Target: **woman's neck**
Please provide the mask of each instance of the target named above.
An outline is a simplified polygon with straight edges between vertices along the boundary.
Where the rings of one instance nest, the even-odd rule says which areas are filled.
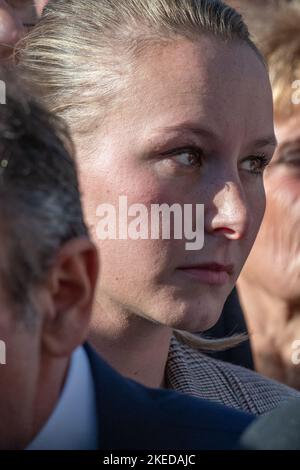
[[[127,311],[112,301],[102,302],[100,304],[96,302],[95,306],[90,336],[90,342],[100,355],[115,369],[124,376],[134,380],[146,386],[156,388],[161,387],[165,387],[165,371],[172,333],[171,329],[155,323],[147,319]]]
[[[296,388],[300,388],[300,379],[295,380],[295,366],[292,361],[293,347],[293,342],[300,339],[300,303],[293,302],[277,297],[241,276],[238,282],[238,289],[239,297],[249,331],[256,369],[263,374],[284,382]]]

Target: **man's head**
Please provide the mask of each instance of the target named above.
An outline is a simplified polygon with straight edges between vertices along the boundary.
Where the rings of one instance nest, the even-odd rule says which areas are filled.
[[[20,86],[12,83],[12,78],[0,70],[0,78],[6,85],[6,104],[0,105],[0,338],[6,345],[6,365],[0,365],[0,449],[24,447],[41,426],[52,410],[61,388],[71,352],[86,339],[98,269],[97,252],[91,242],[83,219],[75,163],[72,157],[73,148],[66,129],[62,122],[42,109],[39,105],[20,90]]]

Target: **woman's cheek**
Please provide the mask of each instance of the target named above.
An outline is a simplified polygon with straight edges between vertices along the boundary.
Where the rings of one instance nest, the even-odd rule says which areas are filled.
[[[300,228],[300,197],[299,182],[292,176],[287,174],[279,169],[269,177],[266,185],[267,195],[267,207],[260,234],[259,241],[266,253],[270,253],[270,258],[285,270],[286,274],[288,270],[292,271],[291,267],[294,262],[293,258],[298,259],[300,248],[299,238]]]
[[[298,174],[292,170],[287,168],[282,167],[274,169],[273,174],[270,173],[266,179],[266,188],[267,206],[273,206],[273,210],[277,212],[279,216],[281,212],[283,218],[288,218],[293,212],[292,207],[299,204],[300,194],[300,174]]]

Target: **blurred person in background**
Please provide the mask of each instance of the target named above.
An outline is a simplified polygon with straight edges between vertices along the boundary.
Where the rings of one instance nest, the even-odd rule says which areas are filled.
[[[48,0],[0,0],[0,59],[8,59],[12,54],[14,46],[19,39],[32,27],[35,25],[39,17],[42,13],[44,6],[47,4]]]
[[[91,340],[99,352],[119,372],[148,386],[170,388],[258,414],[268,411],[298,392],[245,369],[212,359],[198,350],[233,344],[232,338],[208,343],[192,333],[206,330],[218,320],[225,301],[233,287],[255,239],[265,208],[263,173],[273,154],[275,146],[271,89],[265,63],[249,38],[248,31],[239,14],[221,2],[204,0],[90,0],[56,0],[49,3],[40,21],[20,45],[20,71],[49,109],[64,117],[70,125],[77,149],[85,213],[89,225],[101,252],[101,273],[91,327]],[[205,243],[202,250],[187,251],[184,238],[178,239],[116,237],[98,238],[98,206],[107,202],[118,210],[119,197],[126,195],[128,205],[142,203],[150,213],[152,204],[204,204]]]
[[[300,244],[300,206],[299,202],[300,190],[300,1],[270,0],[266,2],[243,0],[228,0],[230,4],[236,7],[243,14],[255,42],[267,61],[273,90],[275,127],[278,146],[271,162],[264,175],[267,200],[266,211],[258,236],[238,281],[238,298],[235,291],[232,295],[232,303],[227,305],[217,326],[208,331],[211,337],[220,337],[237,331],[242,332],[249,328],[254,368],[265,375],[271,377],[300,390]],[[217,352],[215,356],[224,360],[252,367],[251,353],[249,348],[244,345],[243,350],[236,348],[231,351]],[[244,324],[243,315],[246,321],[247,329]]]
[[[265,57],[268,64],[273,92],[275,129],[278,145],[270,165],[265,173],[265,183],[267,202],[264,219],[254,246],[238,281],[239,296],[249,330],[256,369],[263,374],[276,379],[300,390],[299,342],[300,338],[300,1],[283,2],[266,17],[262,15],[253,24],[253,31],[256,43]]]

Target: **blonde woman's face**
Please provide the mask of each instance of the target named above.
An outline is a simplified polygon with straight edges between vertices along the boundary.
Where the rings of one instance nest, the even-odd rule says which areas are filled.
[[[263,215],[265,203],[262,172],[265,160],[270,160],[274,150],[274,137],[271,90],[265,69],[251,48],[241,44],[229,46],[209,37],[202,37],[197,44],[183,40],[148,50],[139,58],[118,103],[100,126],[96,126],[88,147],[86,142],[79,142],[80,173],[86,217],[100,249],[101,267],[98,301],[106,305],[118,305],[132,313],[166,325],[191,331],[205,330],[217,321],[226,298],[233,287],[253,243]],[[204,204],[204,248],[195,250],[186,250],[186,239],[98,240],[99,218],[96,211],[99,204],[108,203],[118,208],[120,195],[127,197],[128,207],[135,203],[143,204],[150,212],[151,204],[193,204]]]

